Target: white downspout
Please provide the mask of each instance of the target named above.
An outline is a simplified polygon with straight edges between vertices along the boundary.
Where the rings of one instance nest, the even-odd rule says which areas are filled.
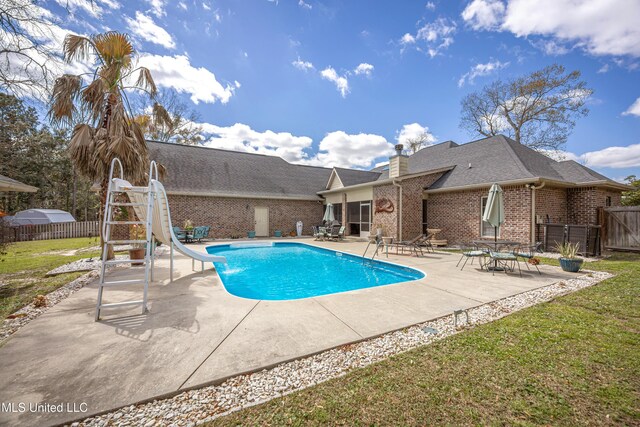
[[[403,195],[402,186],[396,182],[395,178],[392,182],[393,185],[399,188],[399,200],[398,205],[399,203],[398,210],[399,219],[398,222],[398,240],[402,242],[402,208],[403,204],[402,203]]]
[[[535,208],[536,200],[536,190],[542,189],[546,183],[542,181],[542,184],[537,187],[533,184],[529,184],[528,186],[531,190],[531,224],[530,241],[532,245],[536,243],[536,212]]]

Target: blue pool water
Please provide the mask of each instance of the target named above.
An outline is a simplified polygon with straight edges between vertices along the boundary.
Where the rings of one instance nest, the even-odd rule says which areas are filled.
[[[289,300],[324,295],[421,279],[425,274],[414,269],[402,267],[384,262],[366,260],[364,264],[361,257],[299,243],[277,243],[265,242],[262,246],[237,244],[213,246],[207,248],[208,253],[227,257],[227,264],[215,263],[215,267],[227,291],[236,296],[253,299],[270,300]]]

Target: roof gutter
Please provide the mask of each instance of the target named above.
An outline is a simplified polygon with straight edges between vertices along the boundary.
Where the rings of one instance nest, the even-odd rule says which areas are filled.
[[[456,166],[449,166],[417,173],[403,175],[399,177],[393,178],[389,178],[382,180],[373,181],[344,187],[336,189],[320,191],[316,194],[322,195],[347,191],[352,189],[356,189],[368,187],[372,187],[391,184],[396,185],[395,182],[400,182],[404,180],[426,175],[437,173],[445,172],[453,169]]]
[[[434,194],[455,191],[459,191],[480,189],[489,187],[493,184],[496,183],[502,186],[517,185],[536,184],[545,183],[549,185],[568,188],[595,187],[604,187],[627,191],[633,188],[630,186],[612,181],[605,180],[575,183],[554,180],[538,177],[534,177],[530,178],[524,178],[520,179],[503,181],[474,184],[452,187],[429,189],[423,191],[427,194]]]
[[[226,193],[204,192],[182,191],[166,191],[167,195],[188,196],[215,197],[226,198],[241,198],[262,199],[285,200],[315,201],[322,201],[323,198],[315,196],[304,196],[268,195],[264,195],[245,193]]]
[[[403,205],[402,203],[403,199],[403,189],[402,185],[399,184],[397,179],[393,179],[391,183],[399,189],[399,198],[398,207],[399,205],[398,213],[397,218],[398,216],[398,241],[402,242],[402,219],[403,213],[402,209]]]

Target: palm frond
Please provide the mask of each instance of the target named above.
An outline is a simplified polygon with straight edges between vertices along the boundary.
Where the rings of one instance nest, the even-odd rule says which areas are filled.
[[[154,81],[152,76],[150,70],[145,67],[139,67],[139,74],[135,85],[149,92],[150,97],[155,97],[157,93],[157,88]]]
[[[127,34],[121,33],[114,31],[108,32],[92,36],[92,40],[96,47],[96,49],[107,65],[115,63],[119,63],[122,68],[127,69],[131,67],[131,57],[135,52]]]
[[[95,47],[92,41],[86,37],[74,34],[68,34],[64,40],[63,46],[64,60],[67,62],[71,62],[75,60],[80,61],[87,61]]]
[[[107,92],[107,88],[103,79],[97,78],[82,90],[81,96],[84,106],[90,113],[91,117],[94,122],[98,122],[104,110]]]
[[[70,125],[77,110],[74,102],[79,98],[82,82],[79,76],[65,74],[55,80],[51,98],[50,108],[47,114],[54,125]]]
[[[95,170],[93,160],[95,152],[94,129],[90,126],[86,124],[80,124],[75,126],[70,141],[68,149],[69,155],[71,159],[78,169],[81,174],[91,179],[96,178]]]
[[[154,124],[159,127],[165,127],[169,129],[173,127],[174,123],[170,115],[164,107],[160,103],[155,102],[152,107],[153,121]]]

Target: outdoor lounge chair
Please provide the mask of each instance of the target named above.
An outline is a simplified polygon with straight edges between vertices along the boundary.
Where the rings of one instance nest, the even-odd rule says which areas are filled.
[[[207,237],[209,232],[210,228],[209,226],[198,226],[193,229],[193,233],[192,240],[196,240],[199,242],[203,239]]]
[[[327,236],[327,231],[325,227],[321,226],[314,226],[312,227],[313,231],[314,240],[324,240]]]
[[[526,265],[528,270],[530,270],[529,264],[531,259],[535,258],[536,254],[539,252],[543,242],[537,242],[533,245],[524,245],[516,247],[512,252],[516,257],[523,259]],[[532,263],[535,267],[538,273],[541,275],[541,273],[536,263]]]
[[[415,243],[421,248],[426,248],[427,252],[435,252],[434,248],[431,242],[432,239],[434,235],[433,233],[428,233],[430,234],[423,235],[421,239],[420,239]]]
[[[471,264],[473,264],[474,259],[477,258],[479,259],[479,264],[481,269],[484,269],[484,265],[483,260],[488,255],[487,251],[480,249],[477,245],[473,244],[463,244],[462,247],[462,255],[460,259],[456,265],[457,268],[461,262],[464,258],[465,260],[461,268],[461,272],[463,270],[467,262],[471,259]]]
[[[406,241],[401,241],[388,243],[390,247],[396,247],[396,252],[398,255],[401,249],[403,255],[405,250],[405,249],[409,249],[411,253],[412,251],[417,256],[424,255],[422,251],[422,247],[419,246],[419,242],[425,238],[424,234],[420,234],[413,239]]]
[[[186,241],[187,238],[186,233],[186,232],[179,227],[173,227],[173,231],[177,239],[181,241]]]

